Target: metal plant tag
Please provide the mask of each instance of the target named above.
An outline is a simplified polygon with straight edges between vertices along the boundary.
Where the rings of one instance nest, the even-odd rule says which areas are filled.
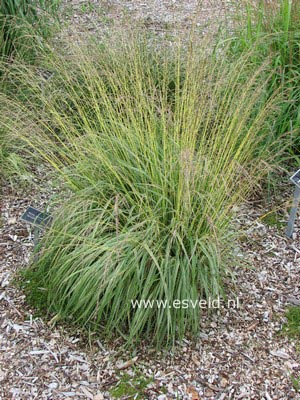
[[[292,238],[293,231],[296,218],[297,214],[297,211],[300,199],[300,169],[289,179],[295,184],[295,188],[293,201],[288,222],[288,225],[286,231],[286,236],[290,238]]]
[[[296,186],[300,188],[300,168],[290,179]]]

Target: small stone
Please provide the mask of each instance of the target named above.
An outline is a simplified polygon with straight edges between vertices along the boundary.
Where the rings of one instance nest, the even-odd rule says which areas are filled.
[[[48,386],[49,389],[56,389],[58,385],[56,382],[51,382]]]

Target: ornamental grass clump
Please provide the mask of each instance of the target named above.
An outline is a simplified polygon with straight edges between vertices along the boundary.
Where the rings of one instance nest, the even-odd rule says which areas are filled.
[[[53,29],[53,24],[57,17],[57,13],[59,4],[59,0],[1,0],[0,5],[0,61],[6,60],[7,58],[11,59],[17,56],[32,61],[40,50],[43,44],[44,40],[50,36]]]
[[[223,279],[229,279],[233,230],[230,223],[234,206],[244,200],[264,173],[270,151],[260,145],[271,128],[265,121],[272,111],[271,101],[258,108],[265,91],[266,79],[261,79],[263,67],[245,81],[249,58],[244,56],[232,64],[208,55],[205,49],[181,45],[165,46],[161,50],[142,40],[133,39],[104,46],[70,48],[64,56],[54,55],[44,62],[52,76],[45,80],[32,68],[19,69],[15,79],[27,84],[27,103],[6,100],[8,107],[5,126],[31,148],[31,152],[50,165],[63,180],[72,193],[55,214],[53,224],[41,241],[38,260],[27,271],[28,287],[35,304],[48,307],[57,319],[63,319],[110,337],[115,334],[123,335],[129,344],[146,337],[158,344],[172,342],[200,329],[200,307],[172,307],[174,300],[214,299],[225,295]],[[154,307],[134,307],[132,302],[138,300],[154,301]],[[167,307],[159,307],[155,301],[168,301]]]
[[[46,39],[49,39],[54,31],[54,27],[58,22],[57,13],[59,4],[59,0],[0,0],[0,92],[10,93],[12,88],[7,80],[7,67],[17,60],[25,60],[32,63],[38,58],[39,52],[44,52],[46,48]],[[5,130],[0,129],[0,182],[3,178],[11,183],[17,179],[28,179],[29,175],[27,171],[20,155],[22,149],[17,138],[15,143],[10,136],[7,136]]]
[[[269,71],[270,77],[267,89],[267,95],[272,96],[274,92],[281,90],[283,95],[281,105],[278,111],[274,131],[275,135],[280,136],[286,133],[290,134],[290,149],[292,149],[294,154],[299,154],[300,146],[299,136],[300,118],[300,110],[299,106],[300,96],[300,49],[299,45],[300,39],[300,3],[298,0],[262,1],[255,0],[243,2],[242,12],[236,12],[240,17],[234,36],[231,40],[230,53],[231,55],[240,57],[241,53],[252,51],[252,62],[254,68],[258,68],[264,63],[266,59],[270,59],[269,66]]]

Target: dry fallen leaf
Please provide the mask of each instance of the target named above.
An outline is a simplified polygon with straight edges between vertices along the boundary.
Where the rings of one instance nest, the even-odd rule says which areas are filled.
[[[120,370],[125,369],[130,367],[137,361],[138,357],[136,357],[132,358],[132,359],[118,365],[117,364],[117,369]]]
[[[220,385],[223,389],[224,388],[228,385],[228,380],[227,379],[223,377],[221,380]]]
[[[198,358],[193,355],[192,356],[191,358],[193,362],[197,367],[199,367],[201,363],[200,362]]]
[[[200,400],[199,395],[195,388],[196,387],[190,386],[189,386],[186,391],[187,391],[187,395],[188,393],[191,397],[191,400]]]

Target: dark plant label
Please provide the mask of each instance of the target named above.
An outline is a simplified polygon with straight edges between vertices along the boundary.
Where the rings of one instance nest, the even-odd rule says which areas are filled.
[[[33,207],[29,206],[21,217],[21,220],[39,227],[44,227],[51,223],[52,219],[53,219],[51,215],[47,213],[38,210]]]

